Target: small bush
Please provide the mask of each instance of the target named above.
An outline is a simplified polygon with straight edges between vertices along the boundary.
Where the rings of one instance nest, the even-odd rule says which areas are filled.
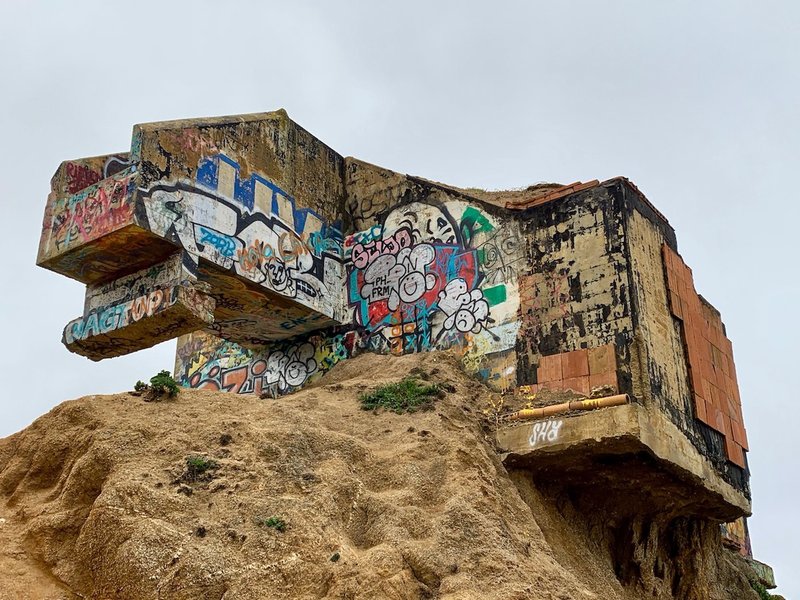
[[[414,412],[418,410],[427,410],[431,408],[435,399],[443,397],[444,393],[442,386],[435,384],[424,384],[412,377],[407,377],[399,382],[380,386],[371,392],[359,395],[362,410],[375,410],[379,408],[384,408],[399,414],[406,412]]]
[[[193,455],[186,458],[186,468],[182,479],[189,481],[196,481],[204,476],[210,471],[218,468],[218,463],[212,459],[207,458],[199,455]]]
[[[260,518],[256,519],[256,523],[261,526],[269,528],[274,529],[280,532],[284,532],[287,526],[286,522],[282,518],[275,516],[267,518]]]
[[[179,391],[179,384],[167,370],[162,370],[150,379],[149,385],[140,380],[135,383],[134,390],[138,395],[144,395],[145,401],[155,401],[159,400],[165,395],[171,398],[176,396]]]
[[[163,370],[150,379],[150,386],[152,391],[156,394],[165,394],[171,397],[177,396],[179,389],[179,385],[177,382],[167,370]]]

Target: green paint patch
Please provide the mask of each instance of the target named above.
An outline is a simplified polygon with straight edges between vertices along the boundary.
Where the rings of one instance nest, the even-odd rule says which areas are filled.
[[[472,207],[468,207],[464,212],[462,216],[460,225],[462,232],[462,236],[465,242],[468,244],[473,236],[479,233],[488,233],[494,230],[494,227],[482,212]]]
[[[503,302],[507,299],[506,286],[501,284],[490,288],[484,289],[483,293],[486,300],[490,306],[494,306]]]

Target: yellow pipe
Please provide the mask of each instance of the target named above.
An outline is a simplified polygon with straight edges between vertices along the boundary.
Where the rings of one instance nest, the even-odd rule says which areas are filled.
[[[503,420],[520,420],[544,418],[574,410],[592,410],[600,408],[623,405],[629,403],[631,398],[626,394],[620,394],[601,398],[593,399],[575,400],[563,403],[539,408],[523,409],[506,416]]]

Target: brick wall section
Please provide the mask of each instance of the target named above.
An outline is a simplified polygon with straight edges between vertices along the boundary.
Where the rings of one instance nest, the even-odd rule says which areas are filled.
[[[748,448],[744,426],[739,392],[733,359],[732,344],[726,336],[719,313],[700,296],[695,290],[691,271],[676,252],[664,244],[662,252],[666,273],[670,309],[673,315],[681,321],[690,382],[692,388],[696,418],[723,435],[728,460],[742,468],[746,466],[744,453]]]
[[[618,389],[616,352],[613,344],[607,344],[595,348],[578,350],[541,357],[537,370],[537,384],[525,386],[526,391],[535,393],[542,389],[559,390],[572,390],[588,396],[593,388],[601,386],[611,386],[616,393]]]
[[[527,210],[520,217],[525,256],[519,263],[517,282],[520,305],[520,326],[516,344],[518,385],[540,384],[538,369],[542,358],[610,344],[616,349],[618,388],[622,392],[631,393],[631,365],[630,354],[634,331],[631,315],[630,284],[624,227],[625,208],[621,197],[610,193],[608,189],[598,186],[556,202],[549,202]]]

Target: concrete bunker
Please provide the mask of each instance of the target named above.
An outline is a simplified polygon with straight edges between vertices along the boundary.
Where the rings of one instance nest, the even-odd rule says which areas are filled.
[[[728,523],[750,514],[748,448],[731,346],[719,313],[695,290],[691,272],[679,254],[675,233],[667,220],[629,180],[622,178],[565,185],[547,184],[509,193],[465,190],[398,173],[338,154],[280,112],[135,125],[130,152],[63,162],[53,178],[42,229],[37,264],[87,285],[83,313],[64,328],[63,341],[70,350],[97,360],[136,351],[178,336],[175,375],[184,386],[242,393],[284,394],[296,390],[358,352],[406,353],[448,349],[461,357],[465,368],[508,397],[533,396],[540,405],[556,403],[559,392],[583,398],[604,390],[606,395],[627,394],[630,404],[498,429],[497,437],[507,465],[526,468],[536,477],[558,472],[562,481],[602,483],[609,468],[646,472],[656,492],[648,496],[654,507],[667,494],[687,501],[670,503],[670,510]],[[749,543],[734,540],[746,555]]]

